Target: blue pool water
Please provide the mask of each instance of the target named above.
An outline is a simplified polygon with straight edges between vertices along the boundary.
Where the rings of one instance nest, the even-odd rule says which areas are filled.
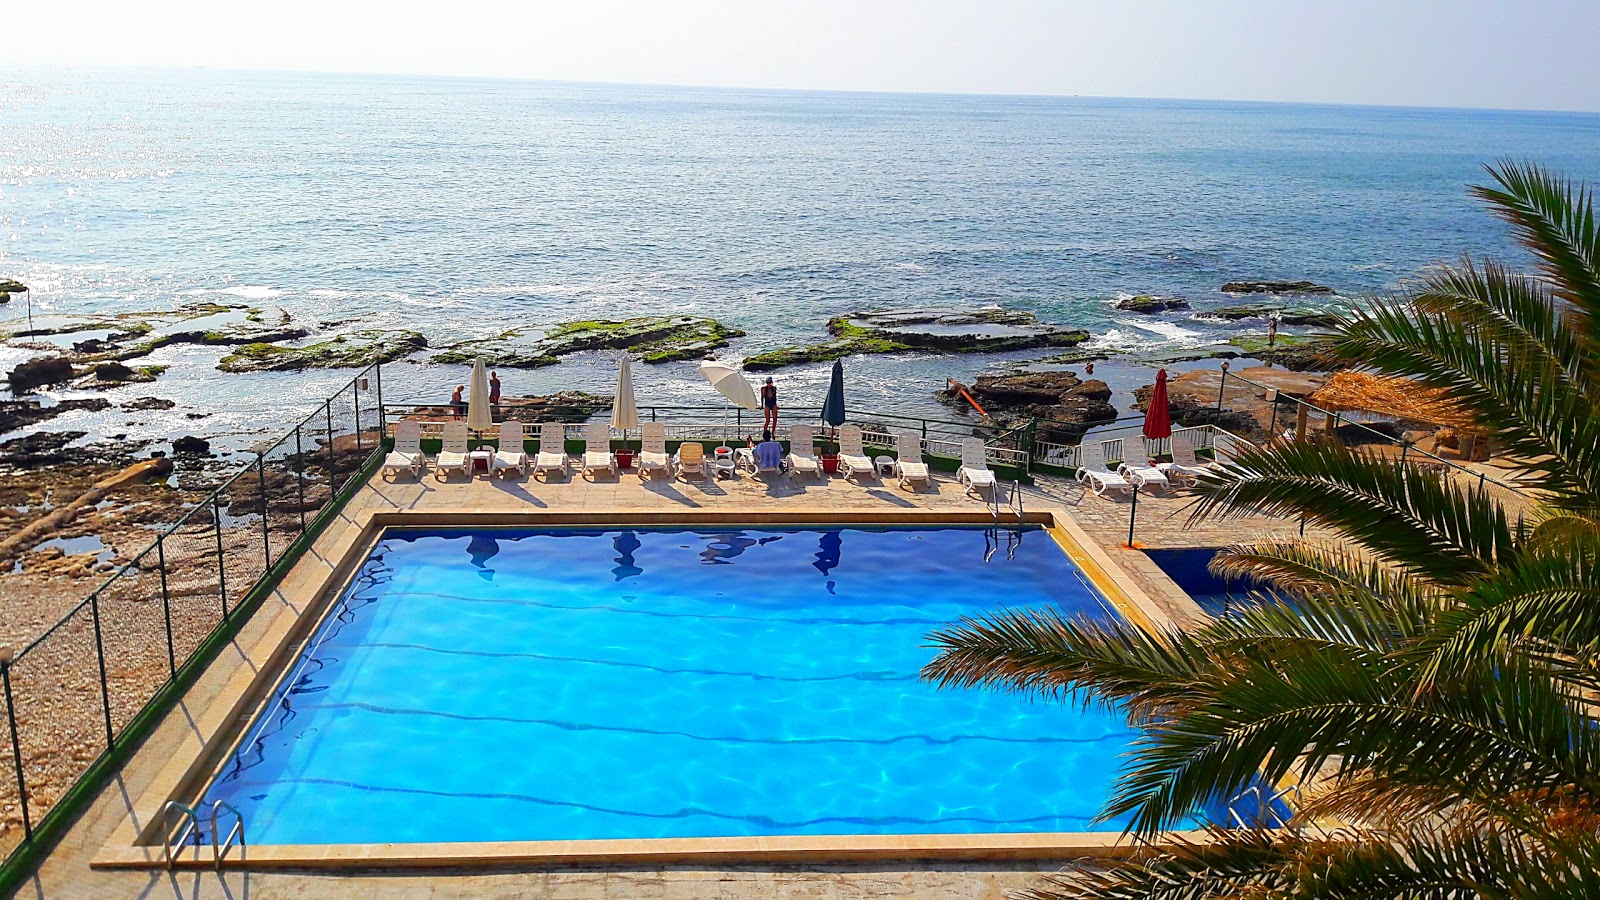
[[[392,531],[385,536],[264,715],[207,795],[241,808],[253,843],[416,842],[868,833],[1121,831],[1123,821],[1095,823],[1121,753],[1134,736],[1120,717],[977,691],[937,690],[916,675],[933,654],[926,637],[937,626],[1000,607],[1055,604],[1069,610],[1111,615],[1046,533],[1027,531],[1012,558],[999,551],[985,564],[986,532],[976,528],[866,530]]]

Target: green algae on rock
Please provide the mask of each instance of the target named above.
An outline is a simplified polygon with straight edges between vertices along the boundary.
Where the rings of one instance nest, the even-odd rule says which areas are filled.
[[[706,317],[678,315],[637,317],[624,320],[590,320],[514,329],[488,340],[459,342],[448,346],[431,358],[434,363],[469,363],[481,356],[489,365],[507,368],[528,368],[556,364],[563,355],[590,350],[621,350],[637,353],[645,363],[660,363],[678,360],[703,358],[712,351],[727,346],[730,338],[742,336],[743,332]]]
[[[1194,317],[1235,321],[1254,318],[1267,319],[1276,318],[1283,324],[1296,326],[1329,327],[1337,324],[1338,318],[1334,313],[1305,307],[1286,307],[1268,304],[1246,305],[1222,307],[1197,313]]]
[[[230,372],[275,371],[311,368],[359,368],[375,362],[390,362],[407,356],[427,346],[426,338],[417,331],[370,329],[347,333],[325,341],[297,347],[263,343],[251,343],[238,347],[219,362],[216,368]]]
[[[805,347],[791,346],[750,356],[744,362],[745,369],[768,370],[801,363],[829,361],[852,355],[913,351],[978,352],[1076,345],[1090,338],[1087,331],[1039,323],[1031,313],[988,307],[976,309],[944,308],[861,312],[833,318],[826,323],[833,340]]]
[[[1121,300],[1115,305],[1117,309],[1142,314],[1153,314],[1166,311],[1189,309],[1190,305],[1188,301],[1181,298],[1144,295],[1139,295]]]
[[[307,330],[290,324],[288,313],[276,309],[270,323],[262,310],[242,305],[201,302],[166,311],[144,311],[84,317],[47,317],[33,328],[11,332],[8,337],[19,346],[62,351],[75,365],[124,361],[145,356],[164,346],[186,343],[224,346],[257,343],[272,343],[304,337]],[[64,337],[69,339],[81,333],[85,338],[66,345],[38,338]]]

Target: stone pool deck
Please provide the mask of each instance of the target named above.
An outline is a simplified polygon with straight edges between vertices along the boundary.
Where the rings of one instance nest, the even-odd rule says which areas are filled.
[[[928,898],[998,898],[1071,860],[738,865],[545,866],[534,868],[391,870],[353,869],[347,873],[296,871],[161,871],[90,868],[109,846],[127,848],[208,741],[242,714],[239,699],[305,609],[313,606],[374,517],[392,513],[573,514],[588,516],[711,513],[758,524],[769,512],[826,522],[886,513],[987,513],[987,502],[966,496],[949,475],[916,495],[879,482],[761,480],[641,482],[632,472],[617,478],[572,478],[551,483],[521,479],[374,479],[359,490],[307,553],[57,846],[19,895],[31,897],[351,897],[762,898],[775,897],[842,898],[897,896]],[[1153,606],[1150,617],[1186,622],[1198,615],[1192,604],[1142,553],[1118,547],[1126,538],[1130,504],[1089,495],[1072,482],[1047,479],[1023,490],[1026,509],[1068,519]],[[1297,524],[1244,518],[1190,527],[1182,510],[1188,500],[1179,492],[1169,497],[1140,497],[1136,539],[1145,546],[1216,546],[1251,537],[1299,532]]]

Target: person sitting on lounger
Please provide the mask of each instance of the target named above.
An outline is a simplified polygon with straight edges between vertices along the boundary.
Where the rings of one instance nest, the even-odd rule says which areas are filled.
[[[770,431],[763,431],[763,441],[754,450],[759,468],[767,470],[780,469],[784,451],[782,445],[773,439]]]

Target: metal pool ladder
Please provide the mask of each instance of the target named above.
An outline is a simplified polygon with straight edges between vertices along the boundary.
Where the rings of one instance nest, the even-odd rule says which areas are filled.
[[[1015,514],[1015,526],[1008,525],[1004,529],[1004,541],[1007,559],[1012,560],[1022,537],[1022,529],[1025,522],[1020,481],[1015,481],[1007,493],[1004,503],[1005,511]],[[990,506],[995,526],[986,533],[986,549],[983,560],[987,563],[991,560],[1000,547],[1002,526],[1002,503],[1000,491],[996,489],[991,494]]]
[[[209,834],[215,868],[220,871],[223,860],[236,840],[243,854],[246,845],[245,824],[242,814],[236,807],[218,799],[212,805],[209,818],[210,828]],[[174,868],[183,847],[187,846],[192,838],[204,838],[199,812],[196,808],[177,801],[170,801],[162,808],[163,821],[169,824],[168,835],[174,834],[171,826],[176,813],[176,836],[169,839],[163,845],[164,860],[168,870]],[[219,820],[225,811],[234,817],[233,825],[225,838],[220,838]]]

